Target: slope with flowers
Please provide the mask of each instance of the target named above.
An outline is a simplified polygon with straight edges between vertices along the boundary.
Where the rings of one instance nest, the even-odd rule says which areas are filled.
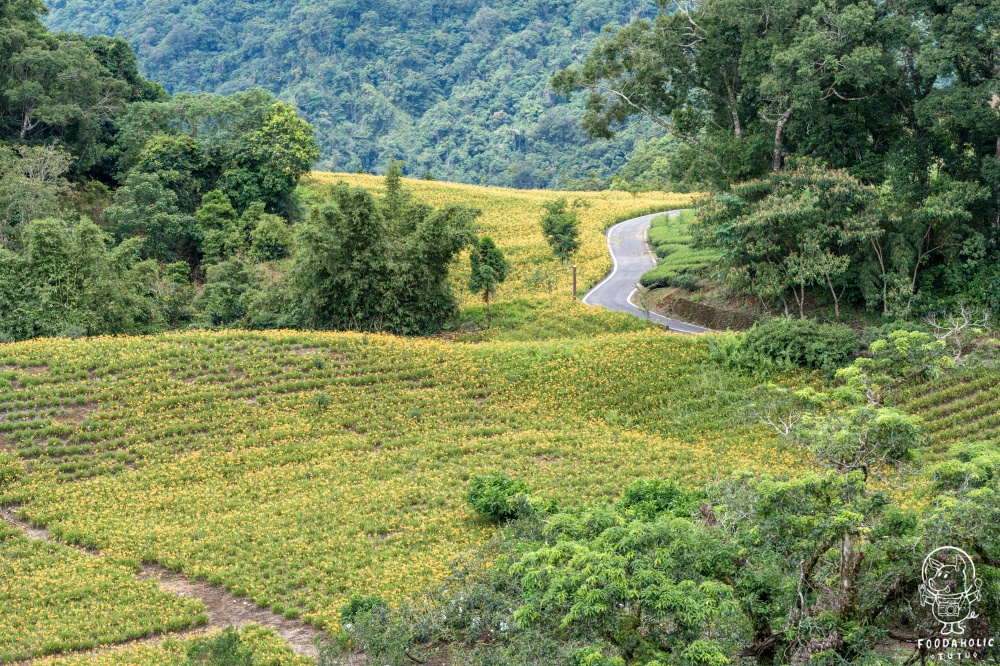
[[[336,625],[343,600],[356,593],[402,599],[444,578],[454,560],[488,536],[490,528],[470,514],[463,500],[465,483],[473,473],[501,469],[528,482],[539,494],[570,504],[613,497],[635,477],[671,478],[693,486],[736,467],[781,471],[804,463],[759,426],[735,425],[730,413],[752,387],[752,381],[706,363],[703,342],[663,333],[635,318],[571,302],[569,281],[536,230],[545,194],[411,181],[415,194],[434,204],[458,200],[482,208],[482,232],[492,234],[511,260],[515,274],[499,298],[520,306],[497,309],[495,325],[470,343],[463,338],[419,339],[357,333],[201,331],[138,338],[40,339],[0,347],[0,504],[17,506],[21,517],[48,528],[56,539],[100,552],[54,559],[47,578],[30,574],[39,555],[28,551],[2,590],[36,588],[50,593],[44,607],[21,600],[23,617],[49,614],[53,635],[74,637],[75,643],[37,646],[17,640],[17,628],[0,620],[0,645],[14,645],[3,660],[122,640],[198,623],[200,609],[137,582],[108,598],[109,611],[99,620],[66,611],[71,599],[93,588],[80,572],[93,565],[114,576],[152,562],[228,589],[274,611],[327,627]],[[668,195],[571,193],[590,204],[582,209],[581,289],[598,280],[609,265],[601,230],[616,219],[685,203]],[[532,276],[540,270],[553,273],[552,288]],[[343,176],[359,185],[378,185],[365,177]],[[9,566],[8,549],[0,552],[0,566]],[[456,282],[461,286],[464,266],[456,265]]]

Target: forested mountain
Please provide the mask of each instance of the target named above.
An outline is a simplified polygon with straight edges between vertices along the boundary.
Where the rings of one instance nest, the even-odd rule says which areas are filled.
[[[624,131],[614,141],[592,140],[581,130],[582,100],[569,101],[551,92],[549,77],[586,55],[603,27],[657,14],[655,0],[331,0],[222,1],[218,0],[51,0],[47,22],[52,29],[124,37],[135,47],[141,71],[171,91],[208,91],[227,94],[259,85],[294,105],[314,127],[321,144],[321,169],[383,171],[390,157],[401,160],[407,174],[468,182],[523,187],[551,186],[594,172],[603,177],[621,168],[634,147],[638,132]]]

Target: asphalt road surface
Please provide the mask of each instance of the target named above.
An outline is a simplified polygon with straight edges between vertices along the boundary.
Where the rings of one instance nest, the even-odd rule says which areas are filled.
[[[624,221],[607,230],[607,240],[614,265],[612,272],[581,299],[584,304],[600,306],[609,309],[627,312],[641,318],[646,318],[646,313],[632,302],[641,275],[656,265],[656,259],[649,246],[647,239],[647,231],[653,218],[664,213],[657,213]],[[697,334],[707,332],[706,328],[682,322],[651,312],[649,318],[675,332]],[[669,211],[670,216],[678,215],[680,211]]]

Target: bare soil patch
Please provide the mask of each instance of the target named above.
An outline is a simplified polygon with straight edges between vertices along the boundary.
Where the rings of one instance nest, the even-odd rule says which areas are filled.
[[[199,581],[192,581],[182,574],[173,572],[159,565],[144,565],[141,578],[158,581],[161,588],[177,595],[200,600],[205,604],[210,620],[210,627],[242,626],[254,623],[274,629],[296,653],[315,658],[318,654],[314,642],[315,638],[324,634],[321,630],[301,620],[287,618],[266,608],[259,607],[248,599],[236,596],[224,588]]]
[[[63,424],[77,425],[89,416],[97,411],[97,406],[92,404],[78,405],[69,408],[60,414],[56,416],[54,420],[58,423]]]

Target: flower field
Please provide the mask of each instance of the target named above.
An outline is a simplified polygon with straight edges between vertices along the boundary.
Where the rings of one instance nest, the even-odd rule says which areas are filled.
[[[120,642],[164,632],[182,629],[207,622],[202,604],[159,591],[155,583],[137,581],[133,569],[105,558],[95,557],[63,545],[29,539],[0,523],[0,663],[16,661],[29,657]]]
[[[470,345],[443,341],[345,333],[185,333],[146,338],[97,338],[84,341],[39,340],[0,347],[6,420],[0,421],[2,441],[31,465],[32,472],[2,499],[25,502],[24,515],[66,541],[96,548],[108,557],[154,562],[225,587],[277,611],[328,626],[336,622],[339,605],[353,592],[398,598],[443,577],[451,561],[488,533],[463,505],[464,482],[475,472],[501,468],[528,481],[539,493],[574,503],[612,496],[633,478],[659,476],[696,484],[736,467],[790,469],[801,461],[758,427],[731,427],[725,406],[748,388],[747,382],[702,364],[703,348],[697,340],[646,331],[548,342],[495,342]]]
[[[99,556],[63,545],[29,541],[13,532],[0,542],[1,598],[18,611],[0,619],[0,661],[128,640],[205,622],[199,604],[166,594],[134,576],[140,563],[155,563],[222,587],[284,615],[327,627],[337,625],[340,605],[352,594],[377,594],[396,601],[444,578],[452,562],[488,536],[491,528],[470,514],[464,502],[465,482],[475,473],[497,470],[522,478],[540,495],[571,503],[611,498],[636,477],[671,478],[692,486],[739,468],[789,470],[802,466],[802,458],[761,427],[743,425],[731,416],[752,382],[705,363],[703,341],[666,334],[636,318],[571,302],[569,273],[553,259],[538,230],[541,204],[555,194],[408,181],[417,196],[435,205],[457,200],[482,208],[481,230],[494,236],[515,268],[495,302],[492,325],[475,333],[423,339],[352,333],[197,331],[140,338],[41,339],[0,346],[0,457],[0,505],[19,504],[21,517],[46,528],[61,542],[97,550]],[[566,193],[585,202],[580,257],[580,289],[597,282],[611,265],[601,230],[616,220],[688,204],[691,196]],[[169,642],[100,652],[98,664],[173,663],[183,657],[178,643]],[[378,190],[381,178],[314,174],[312,189],[340,178]],[[465,317],[480,317],[478,299],[462,290]],[[464,282],[465,261],[455,265],[456,282]],[[27,473],[4,476],[12,461]]]
[[[110,649],[98,653],[75,656],[50,657],[32,662],[37,666],[143,666],[185,666],[191,662],[185,657],[190,646],[204,642],[212,633],[185,640],[170,639],[117,649]],[[273,631],[252,625],[240,630],[241,644],[247,647],[253,655],[253,664],[260,666],[307,666],[311,660],[296,656]]]

